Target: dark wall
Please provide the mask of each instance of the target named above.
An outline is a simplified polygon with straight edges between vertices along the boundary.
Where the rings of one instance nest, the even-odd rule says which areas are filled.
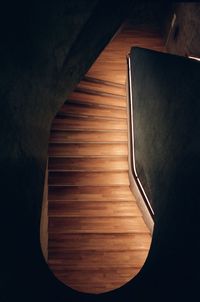
[[[41,207],[48,143],[49,131],[54,115],[65,100],[67,95],[84,74],[121,24],[128,8],[129,1],[120,4],[116,7],[113,0],[108,5],[107,1],[71,1],[28,1],[24,3],[16,0],[1,4],[0,17],[0,37],[1,41],[0,54],[0,100],[1,104],[0,117],[0,180],[1,194],[0,211],[1,215],[0,224],[1,243],[0,288],[0,301],[11,301],[15,299],[21,301],[62,301],[62,294],[65,300],[79,302],[78,294],[64,286],[54,278],[44,260],[40,249],[40,223]]]
[[[176,15],[176,19],[174,25],[171,30],[168,38],[167,45],[167,51],[171,53],[184,56],[188,56],[188,55],[200,57],[200,38],[199,40],[200,32],[200,3],[196,2],[186,2],[182,3],[178,3],[174,4],[174,8],[173,10]]]
[[[168,283],[169,289],[174,285],[174,294],[179,294],[179,299],[186,298],[189,292],[198,294],[199,271],[200,233],[200,208],[199,185],[200,157],[200,88],[199,84],[200,74],[200,63],[183,57],[159,53],[143,49],[133,48],[131,54],[133,81],[132,85],[133,95],[135,146],[136,170],[155,211],[155,227],[149,261],[147,267],[154,262],[154,271],[152,275],[156,284],[162,288],[162,282]],[[170,300],[176,301],[173,294]],[[192,261],[186,264],[188,258]],[[158,281],[158,271],[161,279]]]
[[[138,175],[142,180],[155,208],[160,207],[160,202],[164,188],[170,185],[170,180],[177,166],[182,165],[187,157],[198,153],[200,145],[198,140],[199,128],[199,121],[200,105],[199,101],[200,93],[199,83],[200,71],[200,63],[191,59],[134,48],[133,47],[131,54],[133,81],[132,87],[133,91],[134,122],[135,130],[135,145],[136,167]]]

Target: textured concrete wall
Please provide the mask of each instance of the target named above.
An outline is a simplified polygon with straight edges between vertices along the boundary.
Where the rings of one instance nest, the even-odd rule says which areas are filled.
[[[67,95],[84,74],[102,49],[106,45],[121,23],[127,8],[126,4],[130,1],[125,1],[115,8],[113,0],[108,5],[107,1],[76,1],[28,1],[24,3],[17,1],[12,1],[1,6],[0,17],[0,35],[1,39],[0,58],[0,101],[1,105],[0,116],[0,176],[1,196],[0,209],[1,217],[0,222],[1,246],[0,255],[3,262],[1,266],[0,295],[0,301],[13,301],[14,298],[20,301],[62,301],[61,294],[63,288],[63,295],[72,301],[79,301],[78,293],[64,287],[61,283],[55,280],[43,258],[40,243],[40,221],[49,133],[52,119],[59,108],[65,100]]]
[[[32,295],[38,293],[38,287],[42,287],[40,276],[48,272],[44,270],[43,258],[40,250],[39,233],[41,205],[42,200],[49,131],[51,120],[59,105],[65,99],[56,102],[55,97],[58,79],[63,62],[84,25],[88,20],[95,5],[95,1],[88,5],[85,0],[80,7],[72,2],[60,2],[60,5],[52,2],[47,5],[37,2],[29,2],[25,4],[18,2],[1,7],[1,19],[0,82],[0,100],[1,104],[0,119],[1,123],[0,136],[1,201],[0,206],[1,218],[0,222],[1,244],[4,248],[0,251],[1,257],[4,261],[1,267],[1,286],[0,301],[11,301],[14,295],[22,301],[30,300]],[[66,92],[72,88],[72,84],[66,83]]]
[[[167,44],[167,49],[169,53],[185,56],[191,55],[195,56],[200,57],[200,3],[180,3],[176,4],[175,9],[175,13],[177,17],[174,25],[171,31]]]
[[[133,111],[134,129],[135,163],[137,174],[146,192],[155,213],[155,222],[152,242],[148,260],[144,269],[144,274],[139,276],[143,279],[143,286],[146,287],[145,280],[148,280],[149,294],[152,290],[154,294],[151,301],[165,301],[169,293],[168,300],[175,301],[182,301],[193,300],[192,295],[199,295],[198,286],[199,282],[200,254],[200,209],[199,186],[200,154],[200,121],[199,117],[200,111],[200,88],[199,84],[200,72],[200,62],[179,56],[160,53],[138,48],[133,48],[131,54],[132,87],[133,101]],[[187,266],[186,259],[190,259]]]

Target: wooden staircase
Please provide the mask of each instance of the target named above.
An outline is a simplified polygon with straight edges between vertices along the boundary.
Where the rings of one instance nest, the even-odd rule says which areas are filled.
[[[86,77],[80,82],[62,107],[53,121],[49,147],[49,234],[48,263],[51,269],[59,280],[76,290],[84,292],[97,293],[108,291],[121,286],[134,277],[140,270],[144,263],[148,253],[151,241],[151,236],[144,222],[134,197],[129,187],[128,169],[127,116],[127,106],[125,86],[125,57],[123,57],[123,64],[119,62],[119,70],[111,69],[110,76],[104,74],[106,62],[110,55],[110,48],[117,41],[122,39],[123,31],[108,47],[102,54],[105,59],[102,61],[101,56],[93,66]],[[127,50],[132,42],[126,40]],[[119,59],[113,60],[112,67]],[[130,27],[126,35],[130,35]],[[149,35],[145,41],[149,41]],[[153,40],[159,39],[153,36]],[[139,37],[142,32],[138,32]]]
[[[149,233],[143,221],[135,200],[129,188],[128,169],[127,127],[125,86],[87,79],[81,82],[57,115],[53,123],[49,149],[49,264],[58,278],[66,284],[77,290],[96,293],[109,290],[118,287],[128,281],[138,272],[146,257],[150,241]]]

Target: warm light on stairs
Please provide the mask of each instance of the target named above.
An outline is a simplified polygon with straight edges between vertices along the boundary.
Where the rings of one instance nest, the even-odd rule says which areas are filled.
[[[49,236],[48,263],[57,278],[67,285],[79,291],[94,293],[104,292],[120,287],[136,275],[140,270],[144,263],[148,253],[151,241],[150,233],[144,222],[134,197],[129,187],[128,168],[128,153],[125,78],[126,74],[126,55],[131,47],[135,43],[157,48],[162,47],[161,39],[155,31],[149,36],[143,30],[133,29],[126,25],[123,30],[118,34],[106,48],[80,83],[62,107],[53,121],[49,147]]]

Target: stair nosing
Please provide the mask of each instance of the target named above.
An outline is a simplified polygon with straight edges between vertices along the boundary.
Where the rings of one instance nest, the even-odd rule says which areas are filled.
[[[49,203],[60,202],[71,202],[75,203],[79,202],[81,203],[88,202],[88,201],[92,203],[92,202],[96,202],[100,203],[105,202],[115,202],[113,203],[117,202],[116,203],[119,201],[120,202],[131,202],[136,203],[136,200],[135,199],[125,200],[121,199],[117,201],[116,199],[116,201],[110,200],[106,201],[102,200],[104,201],[100,200],[96,200],[90,199],[92,200],[80,199],[73,199],[75,200],[71,199],[70,200],[64,199],[49,199],[48,201]]]
[[[95,144],[95,143],[104,145],[105,144],[110,144],[113,142],[105,142],[91,141],[87,141],[83,142],[85,141],[78,142],[80,141],[76,141],[72,142],[74,141],[69,142],[63,141],[51,141],[50,140],[49,145],[54,144],[56,145],[59,144],[71,145],[79,143],[77,144]],[[127,141],[123,141],[117,142],[116,140],[116,144],[127,144],[128,146],[128,140]],[[113,143],[115,143],[114,141]]]
[[[118,158],[118,160],[122,159],[120,160],[128,159],[128,155],[118,155],[116,159]],[[103,157],[102,160],[105,160],[107,156],[108,161],[109,160],[114,156],[112,155],[104,155],[106,156],[101,156]],[[79,155],[78,157],[83,159],[84,161],[85,157],[86,156],[81,156]],[[97,155],[95,156],[94,154],[94,160],[95,158],[99,159],[99,156]],[[54,158],[56,157],[60,158],[60,156],[53,156]],[[72,156],[69,157],[70,159],[74,157]],[[78,156],[74,156],[75,160],[77,157]],[[52,156],[49,156],[50,159]]]
[[[75,100],[68,98],[63,105],[67,105],[67,104],[80,106],[81,107],[90,107],[105,108],[117,110],[122,110],[126,111],[126,106],[119,106],[111,105],[96,103],[88,102],[86,101],[82,102],[77,100]]]
[[[85,131],[90,132],[107,132],[105,133],[109,132],[111,133],[115,132],[119,133],[120,132],[126,132],[126,133],[128,132],[124,129],[84,129],[77,128],[73,129],[51,129],[51,132],[58,131],[65,132],[63,131],[78,132],[87,132]]]
[[[126,132],[127,134],[127,129],[98,129],[82,128],[76,128],[75,130],[79,132],[82,131],[90,131],[88,130],[102,132],[106,130],[110,131],[113,130],[113,132],[118,132],[116,133],[122,132]],[[57,127],[52,127],[52,130],[61,131],[73,131],[74,128],[69,128],[71,127],[66,128],[61,128],[61,129]],[[67,125],[65,126],[67,127]]]
[[[77,145],[80,144],[87,144],[91,145],[89,144],[100,145],[122,145],[127,144],[128,146],[127,141],[120,141],[112,142],[114,141],[108,142],[110,141],[106,142],[101,142],[97,141],[93,142],[94,141],[87,142],[89,141],[83,142],[78,142],[78,141],[74,143],[70,142],[62,143],[57,143],[60,144],[70,144],[68,145],[73,144]],[[50,141],[49,145],[51,146],[53,144],[58,144],[56,143],[51,143]]]
[[[102,117],[97,115],[96,117],[96,115],[92,116],[88,115],[90,116],[85,115],[81,116],[75,114],[74,116],[70,116],[69,118],[71,118],[73,120],[85,120],[89,119],[94,120],[102,120]],[[121,120],[129,120],[126,118],[121,118],[115,117],[117,118],[109,117],[104,117],[104,119],[113,121],[119,120],[123,119]],[[57,120],[65,120],[65,116],[69,114],[67,113],[65,113],[67,114],[59,117],[58,115],[59,113],[55,116],[54,121]]]
[[[105,171],[103,171],[101,172],[109,174],[114,173],[121,173],[119,174],[124,173],[127,171],[124,172],[122,171],[119,172],[115,171],[113,172],[109,170]],[[89,171],[86,173],[95,174],[98,172],[94,171]],[[67,172],[61,171],[59,169],[58,173],[65,173]],[[75,173],[72,171],[68,171],[68,174],[73,173]],[[80,171],[82,172],[77,172],[79,173],[82,174],[80,173],[85,173],[85,171]],[[76,171],[74,172],[76,173]]]
[[[94,202],[98,202],[96,203],[102,202],[106,202],[104,203],[109,202],[113,202],[115,203],[120,202],[127,203],[125,202],[129,203],[131,202],[136,203],[136,202],[135,198],[134,200],[123,200],[125,201],[119,200],[114,200],[104,201],[94,200],[96,199],[90,200],[86,200],[87,199],[83,200],[77,200],[77,202],[92,202],[90,203]],[[66,203],[70,202],[74,202],[74,200],[73,199],[69,200],[65,200],[53,199],[55,200],[50,200],[50,202],[54,201],[61,202],[66,202]]]
[[[61,187],[88,187],[88,185],[72,184],[67,185],[69,184],[49,184],[50,187],[58,187],[56,188]],[[127,184],[118,184],[104,185],[106,184],[102,185],[101,184],[97,185],[96,184],[94,185],[90,185],[90,187],[111,187],[109,186],[116,187],[125,187],[129,185]]]
[[[67,169],[54,169],[48,168],[48,172],[66,172],[64,173],[69,172],[77,172],[81,173],[79,172],[83,173],[82,172],[86,173],[95,172],[99,173],[100,172],[113,172],[111,173],[118,172],[128,172],[128,168],[126,169],[119,169],[113,170],[115,169],[106,170],[100,169],[96,170],[92,169],[88,170],[82,169],[77,170],[75,169],[71,170]]]
[[[71,218],[69,219],[77,218],[81,218],[79,219],[85,218],[90,219],[91,217],[91,219],[95,218],[99,219],[106,218],[121,218],[122,216],[117,216],[113,215],[108,217],[109,216],[95,216],[97,215],[93,216],[69,216],[53,215],[48,215],[48,217],[55,218]],[[124,219],[125,218],[137,218],[142,216],[140,215],[126,215],[128,216],[123,216]]]
[[[116,87],[120,88],[124,88],[125,86],[125,84],[122,84],[114,82],[109,81],[96,78],[92,77],[86,75],[85,77],[84,75],[83,81],[95,83],[102,84],[108,86]]]
[[[78,233],[73,232],[69,233],[71,232],[62,233],[60,234],[72,235],[76,234],[80,234],[91,235],[89,234],[96,235],[94,234],[99,235],[97,234],[105,235],[109,234],[110,235],[115,235],[130,234],[134,235],[135,234],[149,234],[149,232],[147,231],[139,231],[141,232],[133,231],[124,231],[122,232],[100,232],[102,233],[98,232],[76,232]],[[49,231],[49,234],[59,234],[55,231]]]
[[[55,155],[57,156],[51,155],[48,156],[52,158],[53,158],[57,157],[55,158],[105,158],[109,156],[109,155],[88,155],[82,156],[84,155],[71,156],[67,155],[67,156],[60,155],[62,156]],[[111,158],[114,158],[112,157],[116,158],[122,156],[120,155],[110,155]],[[128,155],[123,155],[126,156],[128,157]]]
[[[116,98],[120,99],[118,98],[126,99],[126,95],[123,95],[111,93],[100,91],[93,89],[86,88],[76,87],[74,91],[75,92],[84,93],[82,94],[96,95],[108,97],[112,98]]]
[[[83,102],[75,100],[68,98],[70,99],[67,99],[65,103],[67,104],[68,101],[72,103],[72,102],[78,104],[85,104],[89,106],[90,105],[92,107],[99,107],[118,109],[122,109],[126,110],[126,107],[128,106],[119,106],[113,105],[101,104],[90,101],[83,101]]]
[[[119,217],[119,216],[112,215],[108,218],[118,218],[116,219],[122,218],[123,219],[137,217],[137,218],[140,217],[142,216],[134,215],[130,215],[123,217],[124,216]],[[101,219],[105,217],[101,216],[95,215],[97,216],[92,217],[86,217],[92,219],[95,218],[100,218]],[[67,217],[70,218],[84,218],[82,219],[87,218],[84,216],[80,216],[78,217]]]
[[[127,185],[123,185],[123,187],[127,187],[129,189],[130,193],[129,193],[131,196],[132,192],[130,190],[130,185],[126,184]],[[104,187],[107,187],[105,188],[110,187],[117,187],[114,185],[104,185]],[[94,187],[96,186],[86,185],[88,186],[84,186],[90,188],[90,187]],[[49,187],[51,187],[50,183],[48,186]],[[61,185],[61,186],[66,187],[65,185]],[[79,185],[75,185],[78,187],[79,187]]]
[[[69,113],[63,113],[59,112],[56,116],[57,118],[61,117],[60,119],[69,117],[70,118],[83,119],[87,119],[85,118],[92,120],[100,119],[101,120],[115,121],[122,120],[127,120],[127,117],[114,117],[108,116],[106,117],[102,115],[102,116],[100,115],[96,116],[98,115],[93,115],[81,114],[81,113],[79,114],[75,113],[77,114]]]

